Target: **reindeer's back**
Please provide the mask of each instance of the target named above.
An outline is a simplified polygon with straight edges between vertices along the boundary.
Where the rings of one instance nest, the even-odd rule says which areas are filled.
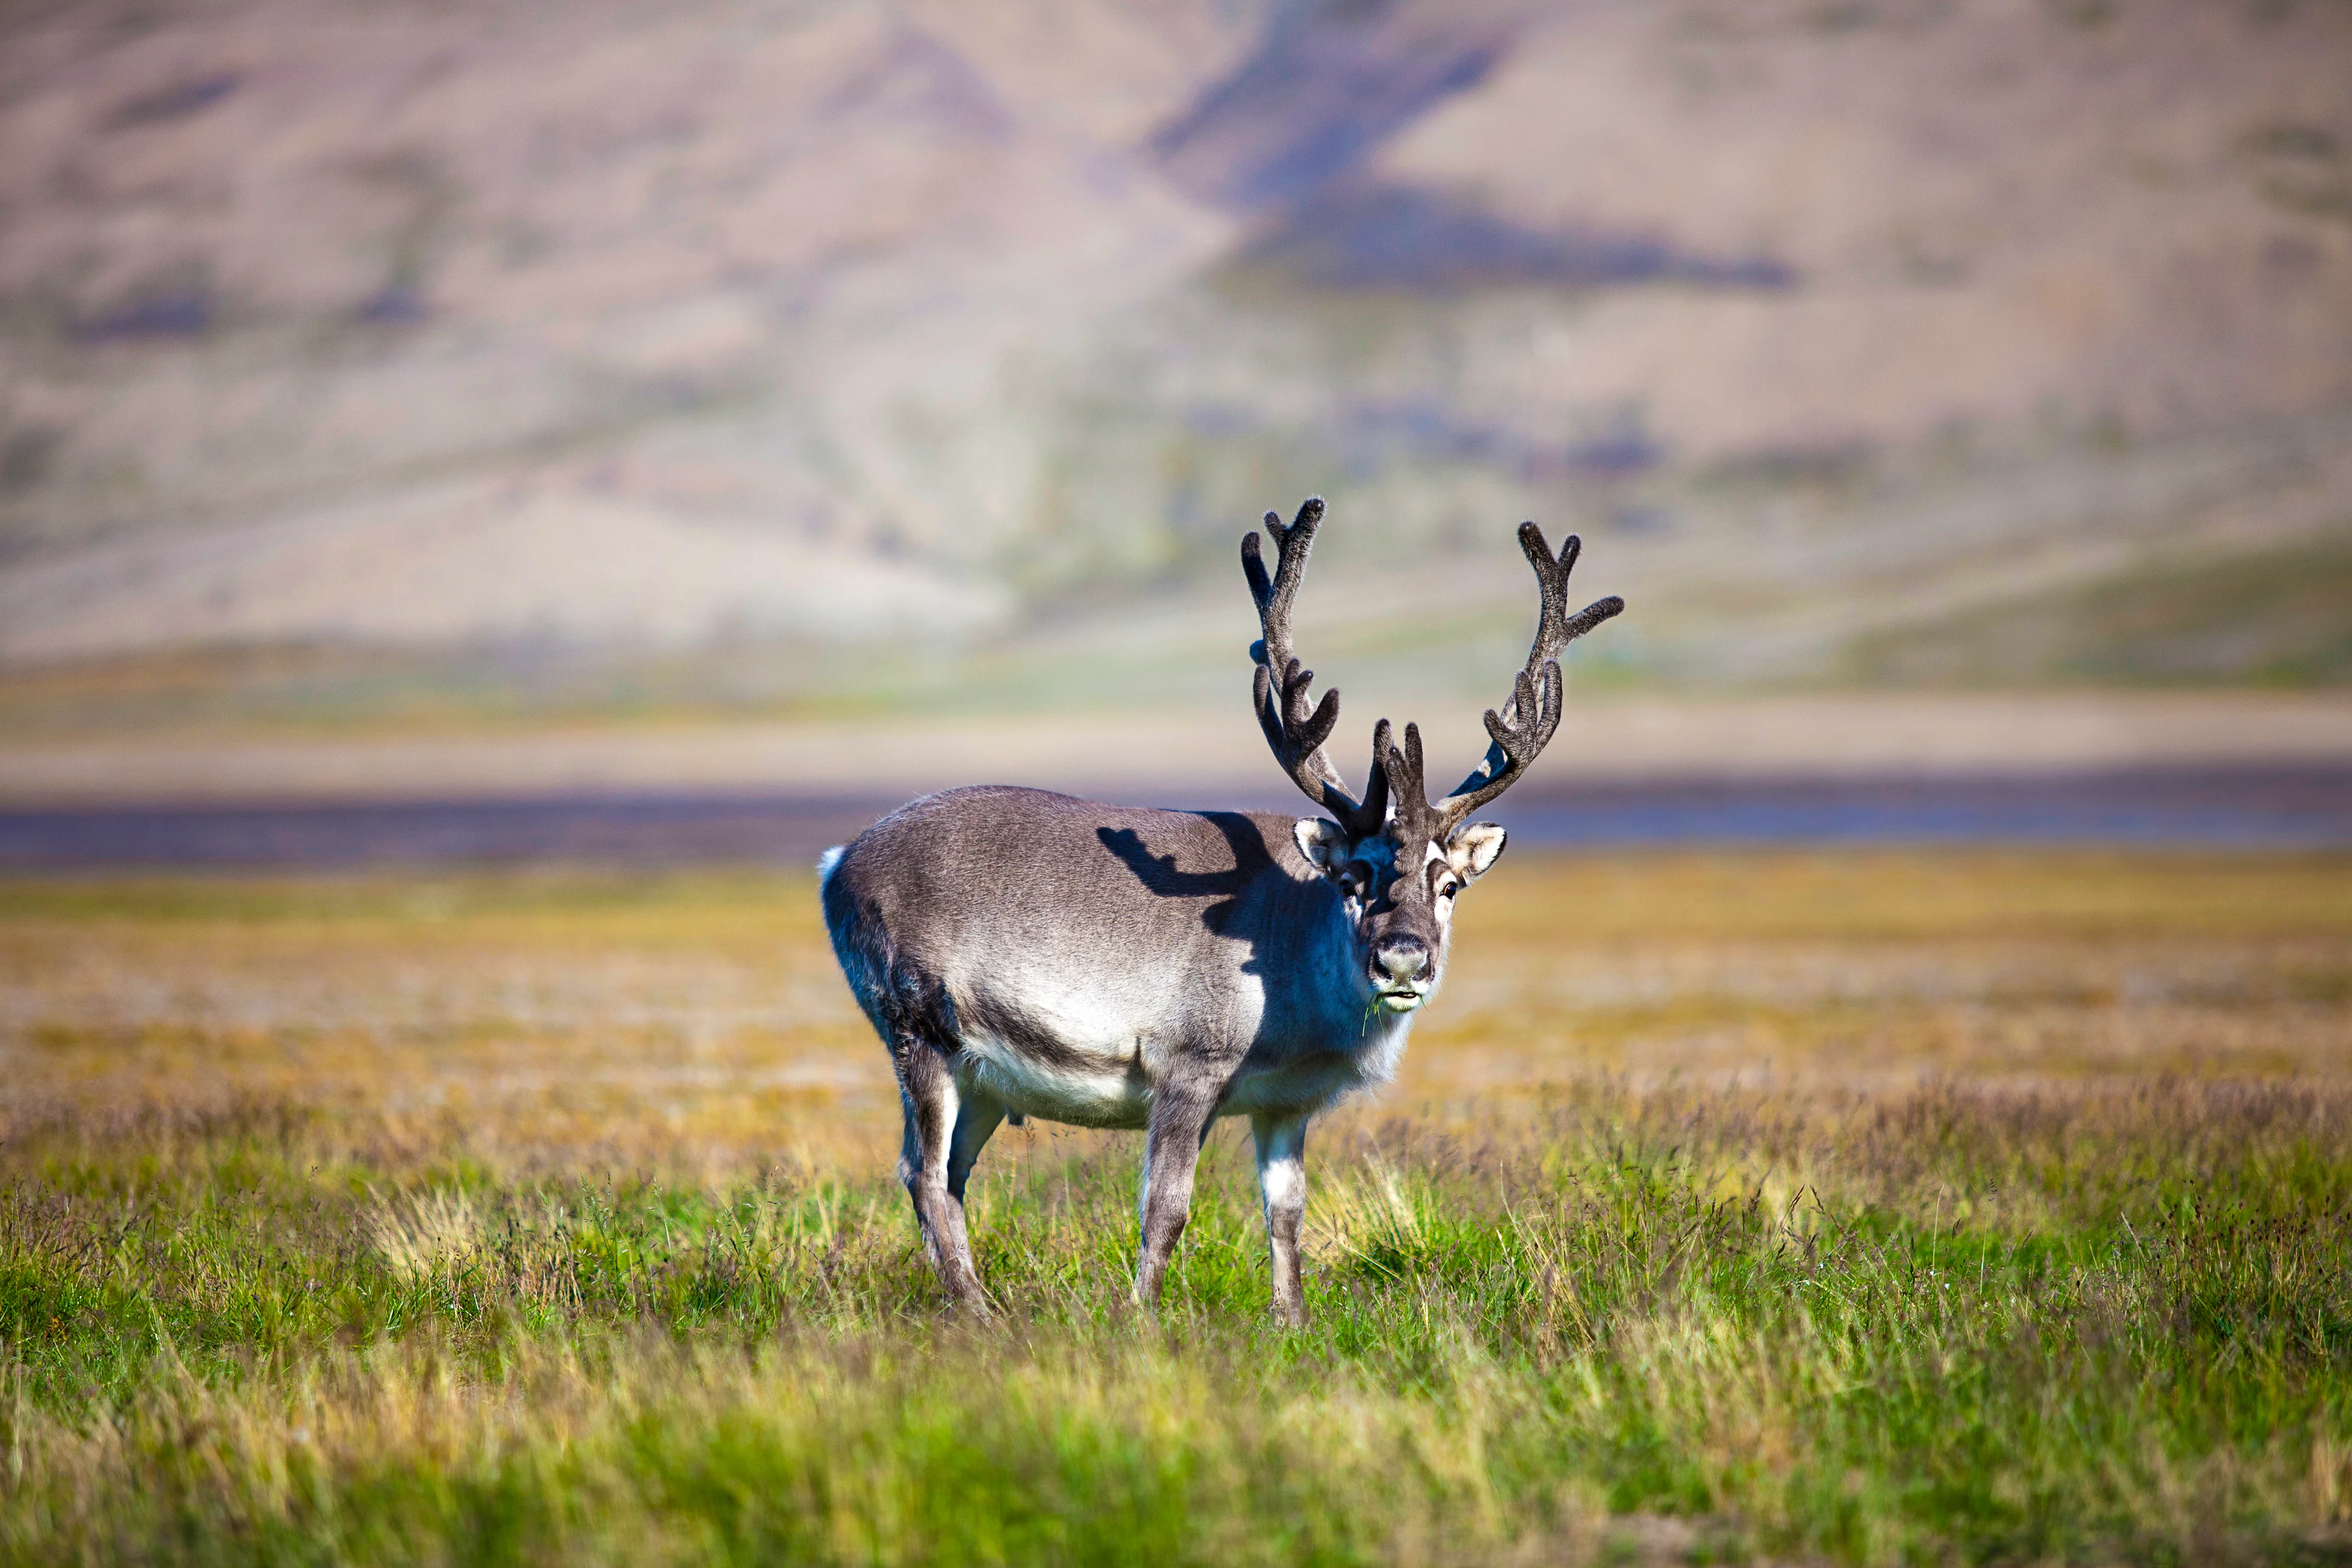
[[[853,989],[937,1016],[943,995],[966,1011],[995,1007],[1048,1014],[1076,1008],[1147,1019],[1221,999],[1183,994],[1265,970],[1290,924],[1286,907],[1323,890],[1292,841],[1289,818],[1268,814],[1199,813],[1111,806],[1041,790],[982,785],[926,796],[877,821],[831,859],[823,885],[826,921]]]

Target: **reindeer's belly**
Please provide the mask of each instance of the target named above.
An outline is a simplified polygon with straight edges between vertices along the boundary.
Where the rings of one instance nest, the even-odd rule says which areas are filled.
[[[1003,1041],[967,1037],[956,1065],[957,1078],[964,1092],[983,1091],[1020,1114],[1068,1124],[1101,1128],[1142,1128],[1148,1123],[1150,1085],[1138,1058],[1115,1059],[1060,1052],[1042,1060],[1035,1053],[1007,1048]]]
[[[1355,1021],[1352,1029],[1296,1028],[1263,1035],[1265,997],[1254,976],[1244,976],[1208,1006],[1163,989],[1160,965],[1139,964],[1124,975],[1127,984],[1085,990],[1043,984],[1034,973],[1016,985],[991,984],[994,976],[962,976],[949,986],[958,1050],[954,1068],[963,1091],[989,1095],[1022,1115],[1099,1129],[1147,1127],[1154,1091],[1166,1073],[1214,1075],[1218,1115],[1312,1113],[1346,1096],[1387,1082],[1395,1070],[1410,1025],[1409,1016]],[[1256,1038],[1238,1064],[1218,1065],[1213,1041]]]
[[[1148,1125],[1155,1067],[1161,1056],[1132,1037],[1097,1041],[1060,1031],[1049,1037],[1031,1032],[1013,1037],[966,1027],[955,1068],[960,1084],[967,1093],[984,1092],[1023,1115],[1079,1126],[1140,1129]],[[1227,1084],[1215,1111],[1218,1116],[1314,1112],[1349,1094],[1378,1087],[1392,1076],[1403,1049],[1408,1025],[1400,1020],[1338,1049],[1289,1049],[1263,1055],[1254,1052]]]
[[[1013,1111],[1058,1122],[1100,1128],[1139,1128],[1147,1126],[1151,1087],[1150,1057],[1129,1019],[1076,1005],[1040,1006],[1033,997],[1021,1012],[982,994],[964,997],[958,1005],[959,1047],[955,1073],[962,1089],[992,1095]]]

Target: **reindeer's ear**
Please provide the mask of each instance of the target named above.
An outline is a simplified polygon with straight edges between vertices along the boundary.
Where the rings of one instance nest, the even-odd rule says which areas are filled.
[[[1472,823],[1457,830],[1447,845],[1447,859],[1466,886],[1492,867],[1499,858],[1506,845],[1507,834],[1502,826],[1489,823]]]
[[[1326,877],[1335,877],[1349,859],[1353,846],[1349,837],[1337,823],[1326,818],[1302,817],[1294,824],[1294,837],[1302,854],[1308,862]]]

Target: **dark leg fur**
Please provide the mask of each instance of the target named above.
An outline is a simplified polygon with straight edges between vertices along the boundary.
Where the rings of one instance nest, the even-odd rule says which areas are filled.
[[[999,1125],[1008,1120],[1004,1108],[990,1096],[975,1093],[963,1096],[953,1127],[947,1174],[947,1190],[950,1201],[961,1214],[968,1178],[980,1154]]]
[[[1214,1099],[1164,1090],[1153,1102],[1147,1135],[1141,1196],[1141,1246],[1134,1290],[1136,1303],[1148,1311],[1157,1311],[1164,1276],[1174,1249],[1187,1224],[1198,1159],[1213,1115]]]
[[[910,1195],[928,1253],[948,1294],[960,1308],[985,1315],[985,1300],[969,1250],[962,1195],[970,1167],[1003,1113],[977,1103],[964,1106],[944,1052],[919,1036],[902,1032],[892,1046],[906,1118],[899,1174]]]

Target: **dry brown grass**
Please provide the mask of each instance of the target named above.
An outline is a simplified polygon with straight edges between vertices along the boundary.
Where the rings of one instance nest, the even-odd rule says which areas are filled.
[[[1393,1089],[1318,1129],[1309,1214],[1311,1331],[1265,1330],[1263,1240],[1232,1129],[1215,1142],[1160,1331],[1118,1307],[1132,1246],[1133,1137],[1035,1127],[1002,1135],[972,1187],[975,1239],[1001,1317],[979,1332],[946,1321],[893,1182],[897,1107],[883,1059],[833,971],[804,877],[544,874],[364,882],[22,883],[0,889],[0,1561],[443,1562],[1577,1562],[1795,1554],[1854,1561],[2244,1558],[2340,1545],[2352,1453],[2352,878],[2339,858],[1965,854],[1521,857],[1468,901],[1456,971]]]
[[[896,1098],[885,1060],[838,979],[804,877],[687,874],[647,879],[539,874],[412,881],[17,885],[0,902],[0,1122],[101,1125],[144,1109],[190,1111],[265,1100],[359,1111],[386,1137],[436,1144],[457,1130],[481,1157],[519,1167],[657,1169],[710,1183],[780,1163],[870,1176],[895,1157]],[[2019,1083],[2149,1076],[2333,1077],[2352,1071],[2352,865],[2336,858],[1971,854],[1518,856],[1466,902],[1454,969],[1393,1089],[1349,1115],[1375,1120],[1452,1103],[1491,1119],[1546,1083],[1620,1074],[1630,1082],[1890,1088],[1932,1077]]]

